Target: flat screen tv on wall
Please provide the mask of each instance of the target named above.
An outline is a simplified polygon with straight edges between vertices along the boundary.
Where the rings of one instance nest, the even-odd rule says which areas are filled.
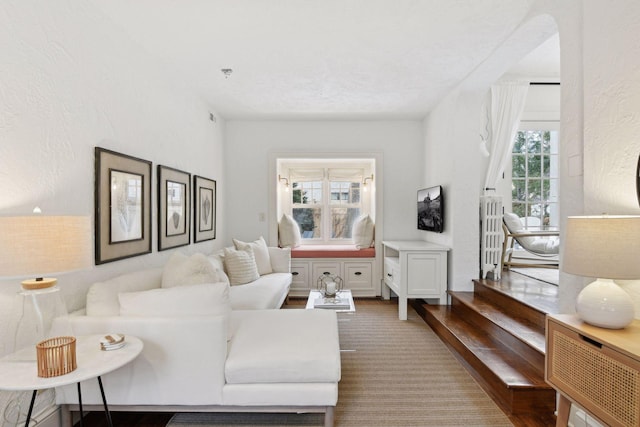
[[[441,185],[431,187],[419,190],[417,196],[417,226],[419,230],[426,230],[440,233],[443,232],[444,206],[444,199]]]

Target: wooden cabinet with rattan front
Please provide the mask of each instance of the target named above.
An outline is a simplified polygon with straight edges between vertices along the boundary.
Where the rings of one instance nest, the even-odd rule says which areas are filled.
[[[632,427],[640,426],[640,321],[634,320],[632,324],[623,329],[614,330],[596,327],[583,322],[576,315],[547,315],[546,324],[546,356],[545,379],[559,394],[557,426],[567,426],[571,403],[576,404],[605,425]]]

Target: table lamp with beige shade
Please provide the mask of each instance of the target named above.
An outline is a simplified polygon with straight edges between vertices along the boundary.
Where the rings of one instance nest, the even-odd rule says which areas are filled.
[[[600,216],[572,216],[567,219],[562,266],[564,272],[576,275],[597,278],[580,292],[576,301],[576,312],[583,321],[592,325],[612,329],[621,329],[630,324],[635,316],[634,304],[629,294],[613,281],[640,279],[640,216],[622,215],[602,215]]]
[[[28,278],[21,282],[22,288],[19,294],[22,302],[18,316],[18,323],[16,327],[14,345],[16,350],[28,345],[33,349],[35,344],[49,337],[50,322],[53,318],[66,313],[66,308],[60,294],[56,279],[45,275],[81,269],[91,266],[91,222],[89,217],[79,216],[50,216],[36,214],[23,216],[0,216],[0,277]]]

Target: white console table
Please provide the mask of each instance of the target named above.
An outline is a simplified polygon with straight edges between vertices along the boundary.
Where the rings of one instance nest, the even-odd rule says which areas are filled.
[[[390,289],[399,297],[399,320],[407,320],[407,299],[412,298],[437,299],[439,304],[447,304],[447,256],[449,248],[444,246],[424,241],[414,240],[410,241],[383,241],[384,255],[384,285],[382,291],[383,299],[390,299]]]

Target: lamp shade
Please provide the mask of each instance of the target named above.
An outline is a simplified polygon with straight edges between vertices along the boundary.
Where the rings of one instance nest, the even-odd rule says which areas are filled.
[[[634,305],[629,295],[615,283],[613,279],[640,279],[640,263],[638,257],[640,246],[640,216],[584,216],[568,218],[564,243],[563,270],[571,274],[598,278],[580,291],[576,301],[576,312],[583,321],[599,327],[614,329],[623,328],[630,324],[635,315]]]
[[[89,217],[77,216],[46,216],[35,215],[16,217],[0,217],[0,276],[15,277],[21,276],[34,277],[41,277],[45,274],[81,269],[91,265],[91,226]]]
[[[567,273],[589,277],[613,279],[640,279],[640,260],[638,256],[640,252],[640,216],[624,216],[605,215],[601,216],[584,216],[568,217],[564,242],[564,252],[562,262],[562,270]]]

